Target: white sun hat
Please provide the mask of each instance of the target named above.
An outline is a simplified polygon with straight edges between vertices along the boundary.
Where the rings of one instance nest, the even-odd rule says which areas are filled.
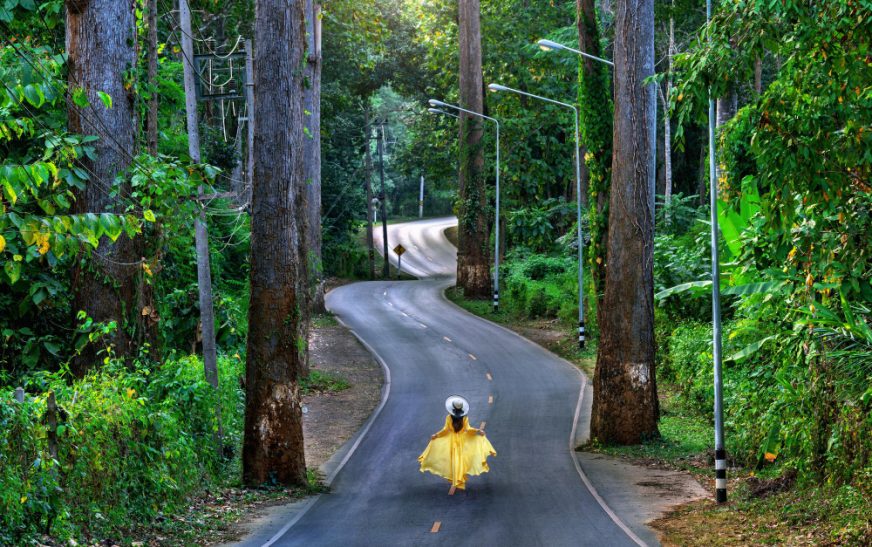
[[[452,395],[445,400],[445,407],[449,414],[454,415],[456,409],[461,411],[460,417],[465,416],[469,413],[469,402],[464,398],[457,395]]]

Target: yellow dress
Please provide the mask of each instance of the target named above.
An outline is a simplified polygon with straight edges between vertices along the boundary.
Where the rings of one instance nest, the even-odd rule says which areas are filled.
[[[447,479],[458,489],[464,489],[467,477],[482,474],[489,470],[487,462],[488,456],[496,456],[496,452],[487,438],[476,429],[469,426],[467,417],[463,417],[463,425],[459,432],[455,432],[452,423],[452,419],[450,415],[446,417],[445,427],[435,435],[419,458],[421,472],[427,471]]]

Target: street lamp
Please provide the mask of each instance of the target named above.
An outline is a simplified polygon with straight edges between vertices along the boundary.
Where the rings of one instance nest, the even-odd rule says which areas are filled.
[[[542,51],[566,50],[591,59],[597,61],[607,64],[614,67],[614,63],[605,59],[589,54],[577,49],[575,49],[553,41],[545,39],[541,39],[536,42]]]
[[[450,104],[439,101],[431,98],[428,103],[432,106],[427,110],[433,113],[448,115],[458,118],[460,117],[443,110],[437,107],[454,109],[464,113],[491,121],[496,125],[496,173],[495,180],[496,192],[495,233],[495,242],[493,303],[494,311],[498,311],[499,307],[499,244],[500,238],[499,234],[500,216],[500,122],[494,118]]]
[[[428,108],[428,111],[431,113],[444,115],[456,118],[459,118],[459,116],[449,112],[440,109],[434,108]]]
[[[578,268],[578,343],[580,348],[585,348],[585,331],[583,297],[583,250],[582,227],[582,205],[580,159],[579,115],[577,107],[571,104],[565,103],[498,84],[492,83],[487,86],[491,92],[508,91],[572,109],[574,114],[575,130],[575,158],[577,205]]]

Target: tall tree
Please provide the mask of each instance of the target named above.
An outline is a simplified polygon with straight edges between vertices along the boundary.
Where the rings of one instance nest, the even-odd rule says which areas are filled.
[[[321,55],[321,6],[311,0],[306,0],[307,61],[305,71],[306,82],[303,100],[304,115],[306,124],[305,156],[306,185],[309,211],[308,218],[308,237],[309,267],[313,285],[311,307],[313,312],[324,312],[324,296],[322,254],[321,213]]]
[[[306,482],[301,409],[298,375],[307,353],[308,315],[306,293],[308,283],[306,255],[307,229],[304,124],[302,104],[304,76],[300,68],[305,61],[306,39],[305,0],[257,0],[255,20],[255,117],[254,166],[251,211],[251,288],[246,373],[246,400],[243,454],[243,479],[246,484],[258,485],[270,480],[289,485],[302,485]]]
[[[72,100],[68,101],[69,132],[101,137],[93,145],[96,156],[80,160],[83,168],[91,174],[87,187],[77,193],[73,213],[119,212],[124,208],[121,204],[129,192],[129,185],[122,183],[117,194],[113,194],[112,181],[131,164],[135,148],[134,97],[126,82],[128,70],[136,65],[134,8],[131,3],[112,0],[67,0],[66,5],[66,50],[68,57],[68,84],[71,92],[82,89],[92,106],[82,109]],[[126,355],[132,351],[129,325],[136,325],[137,279],[141,269],[135,241],[123,235],[113,244],[104,236],[95,252],[95,260],[75,265],[72,272],[73,312],[83,311],[98,322],[118,322],[113,341],[115,354]],[[89,347],[73,360],[72,371],[81,376],[97,362],[96,349]]]
[[[645,79],[654,74],[654,23],[653,0],[617,0],[616,5],[614,153],[613,157],[605,292],[600,315],[600,338],[594,382],[594,395],[591,434],[602,442],[629,444],[657,435],[658,406],[654,366],[653,223],[650,206],[650,177],[655,146],[651,129],[656,122],[652,106],[656,100],[654,87],[645,83]]]
[[[582,56],[579,60],[579,83],[578,92],[583,144],[586,148],[585,159],[588,177],[587,191],[589,196],[591,243],[589,257],[598,311],[603,290],[606,264],[606,249],[608,232],[609,190],[611,174],[613,124],[612,119],[613,104],[610,89],[610,66]],[[577,23],[579,38],[579,49],[591,55],[602,57],[599,31],[594,0],[577,0]]]
[[[158,108],[157,77],[158,70],[157,5],[157,0],[147,0],[147,14],[148,30],[147,57],[148,61],[147,70],[147,82],[149,89],[148,107],[146,120],[147,136],[147,148],[149,153],[156,156],[158,152]]]
[[[491,287],[489,240],[488,204],[485,180],[483,174],[484,155],[481,142],[483,133],[482,119],[461,113],[460,122],[460,156],[458,217],[459,221],[458,240],[457,282],[469,297],[486,297],[490,295]],[[459,76],[460,105],[467,110],[483,113],[484,109],[480,16],[480,0],[459,0],[458,26],[460,67]]]

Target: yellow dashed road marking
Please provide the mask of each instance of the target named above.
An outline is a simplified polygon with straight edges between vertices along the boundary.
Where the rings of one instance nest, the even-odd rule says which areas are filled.
[[[493,404],[494,399],[493,395],[490,395],[488,398],[488,404]]]
[[[441,525],[441,521],[435,521],[431,528],[430,533],[437,533],[440,529]]]
[[[486,373],[486,376],[489,381],[493,381],[491,380],[493,379],[491,374],[490,373]]]

